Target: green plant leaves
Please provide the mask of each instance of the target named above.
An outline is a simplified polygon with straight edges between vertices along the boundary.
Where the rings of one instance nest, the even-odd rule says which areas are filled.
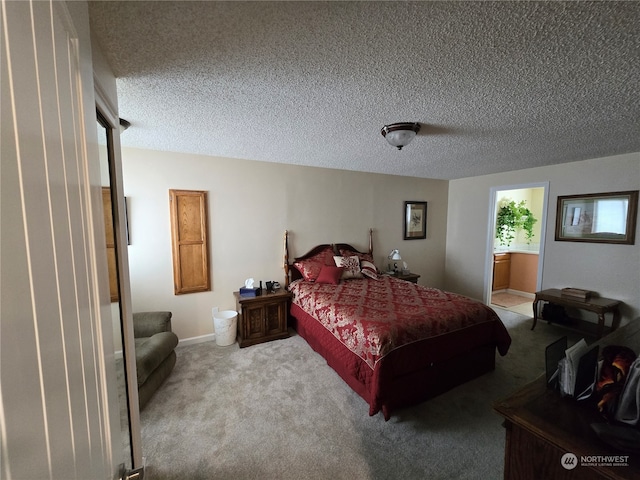
[[[496,236],[501,246],[510,246],[515,237],[517,231],[524,229],[528,245],[533,237],[533,225],[538,221],[526,206],[526,201],[523,200],[516,204],[512,199],[510,202],[500,201],[501,206],[497,213],[496,226]]]

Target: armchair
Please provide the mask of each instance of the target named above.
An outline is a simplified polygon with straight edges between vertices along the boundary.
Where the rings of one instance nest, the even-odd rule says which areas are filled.
[[[137,375],[140,410],[144,407],[155,392],[172,371],[176,362],[176,355],[174,350],[178,343],[178,338],[171,330],[171,312],[141,312],[133,314]]]

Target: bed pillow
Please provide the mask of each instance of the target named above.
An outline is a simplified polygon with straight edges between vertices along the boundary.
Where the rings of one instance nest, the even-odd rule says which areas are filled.
[[[367,253],[362,253],[344,249],[340,249],[340,254],[345,257],[353,256],[357,256],[360,260],[361,262],[363,261],[367,261],[373,264],[374,262],[372,255],[371,255]]]
[[[361,260],[361,271],[363,275],[367,277],[375,280],[379,280],[380,279],[377,273],[377,269],[373,263],[365,260]]]
[[[363,278],[360,267],[360,261],[359,257],[355,256],[344,257],[346,256],[333,256],[336,266],[343,268],[342,277],[343,279],[358,278]]]
[[[323,265],[317,278],[314,283],[323,284],[331,284],[335,285],[339,284],[344,268],[336,266]]]
[[[324,250],[309,258],[295,262],[293,265],[301,274],[304,280],[312,282],[315,281],[324,265],[331,265],[330,260],[333,255],[333,251],[331,247],[326,247]]]

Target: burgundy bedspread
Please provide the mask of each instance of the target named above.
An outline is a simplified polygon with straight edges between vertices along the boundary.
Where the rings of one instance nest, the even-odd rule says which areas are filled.
[[[392,409],[414,404],[494,369],[496,347],[502,356],[507,353],[511,342],[508,332],[495,312],[480,302],[459,295],[384,276],[382,280],[354,279],[335,285],[295,281],[289,286],[293,294],[291,312],[293,322],[298,332],[357,393],[369,403],[369,414],[374,415],[381,410],[387,420]]]
[[[385,356],[395,349],[420,340],[439,336],[486,322],[497,322],[502,328],[497,330],[496,344],[501,355],[506,355],[511,339],[496,313],[485,305],[467,297],[433,288],[429,288],[388,276],[382,276],[380,280],[360,279],[347,280],[335,285],[296,281],[289,287],[293,294],[292,302],[320,322],[325,328],[351,351],[362,359],[372,368]]]

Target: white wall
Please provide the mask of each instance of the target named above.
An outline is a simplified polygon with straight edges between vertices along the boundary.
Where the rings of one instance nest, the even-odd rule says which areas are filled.
[[[131,243],[128,247],[133,311],[168,310],[173,312],[173,329],[182,340],[213,333],[211,308],[235,309],[233,293],[247,279],[284,281],[283,260],[283,236],[285,229],[290,231],[290,255],[300,256],[318,243],[348,242],[364,251],[368,247],[368,228],[374,228],[374,256],[378,267],[386,266],[388,251],[397,247],[411,270],[422,275],[419,284],[443,287],[448,187],[448,181],[423,179],[193,155],[124,148],[122,152],[125,194],[129,199],[129,222]],[[209,192],[209,219],[212,283],[212,291],[176,296],[173,291],[168,189],[205,190]],[[427,240],[403,240],[403,204],[405,200],[428,201]]]
[[[640,221],[636,227],[636,245],[620,245],[568,242],[558,242],[554,241],[557,196],[631,190],[640,190],[640,152],[623,155],[451,181],[449,187],[445,276],[445,288],[478,299],[482,299],[489,219],[490,189],[494,187],[549,181],[550,185],[546,240],[544,246],[544,258],[542,288],[560,288],[568,286],[597,291],[601,296],[624,301],[622,310],[623,323],[640,315]]]

